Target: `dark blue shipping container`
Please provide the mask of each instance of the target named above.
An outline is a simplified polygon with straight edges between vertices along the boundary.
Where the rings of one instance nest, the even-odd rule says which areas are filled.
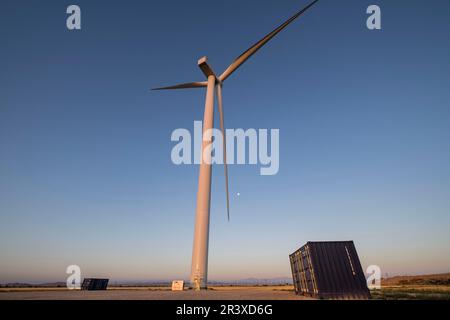
[[[325,299],[370,299],[371,295],[366,282],[365,275],[361,266],[353,241],[330,241],[328,242],[309,242],[294,253],[290,255],[290,259],[294,285],[296,294],[300,294]]]

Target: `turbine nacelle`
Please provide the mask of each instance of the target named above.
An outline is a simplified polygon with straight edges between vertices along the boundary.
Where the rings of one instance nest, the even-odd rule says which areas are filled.
[[[211,77],[209,76],[214,76],[216,79],[217,82],[219,80],[212,68],[208,63],[208,58],[205,56],[198,60],[198,65],[199,67],[207,78]]]

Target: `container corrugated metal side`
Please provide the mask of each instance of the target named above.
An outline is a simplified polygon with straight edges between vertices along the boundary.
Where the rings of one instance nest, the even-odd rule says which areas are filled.
[[[296,293],[321,298],[344,299],[366,299],[370,298],[370,292],[367,286],[366,279],[357,254],[353,241],[333,241],[331,242],[309,242],[294,253],[290,255],[291,267],[293,276],[293,280]]]
[[[88,291],[95,290],[106,290],[108,285],[109,279],[103,279],[89,278],[85,278],[83,281],[81,288],[83,290],[90,290]]]

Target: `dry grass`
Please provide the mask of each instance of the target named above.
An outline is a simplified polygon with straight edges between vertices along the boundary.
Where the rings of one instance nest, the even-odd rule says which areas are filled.
[[[426,275],[412,276],[398,276],[382,280],[382,290],[372,290],[372,296],[374,299],[401,300],[450,300],[450,273],[443,274]]]
[[[450,300],[450,286],[444,285],[438,285],[434,286],[426,285],[397,285],[395,286],[383,286],[381,290],[375,290],[371,291],[373,299],[392,300]]]

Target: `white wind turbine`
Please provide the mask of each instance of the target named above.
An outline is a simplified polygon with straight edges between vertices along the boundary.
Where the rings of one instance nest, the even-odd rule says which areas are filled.
[[[232,64],[218,77],[207,63],[207,57],[203,57],[198,61],[198,65],[206,77],[208,81],[186,83],[173,86],[157,88],[152,90],[163,90],[182,89],[207,87],[203,126],[202,156],[201,158],[197,198],[196,215],[192,258],[191,277],[191,285],[195,290],[206,289],[207,285],[208,248],[209,238],[210,203],[211,185],[211,175],[212,171],[211,162],[212,155],[209,151],[204,154],[204,150],[212,143],[212,139],[211,135],[206,136],[205,132],[210,133],[213,127],[214,117],[214,98],[215,88],[217,91],[218,107],[220,118],[220,124],[223,140],[223,151],[225,175],[228,221],[229,219],[229,202],[228,179],[228,172],[226,158],[226,147],[223,110],[222,97],[222,85],[224,81],[246,61],[262,47],[292,22],[306,11],[319,0],[315,0],[294,15],[247,50],[234,60]]]

